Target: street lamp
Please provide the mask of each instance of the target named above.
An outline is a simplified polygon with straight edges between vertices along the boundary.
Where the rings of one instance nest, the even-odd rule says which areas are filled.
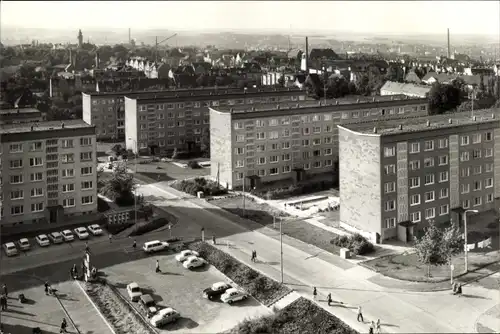
[[[282,218],[280,217],[280,253],[281,271],[281,281],[282,285],[284,283],[283,274],[283,241],[282,224]]]
[[[465,210],[463,214],[464,226],[464,240],[465,246],[464,244],[465,250],[464,248],[465,254],[465,264],[464,273],[467,273],[468,271],[468,259],[467,234],[467,213],[469,212],[474,213],[478,213],[478,210],[468,209],[470,210]]]
[[[137,162],[138,148],[137,141],[134,139],[129,137],[128,139],[134,142],[135,150],[136,151],[135,153],[136,157],[135,158],[134,173],[134,177],[137,177]],[[137,225],[137,195],[135,191],[134,194],[134,201],[135,221],[135,225]]]
[[[246,172],[235,171],[237,174],[242,173],[243,175],[243,180],[242,189],[243,195],[242,193],[243,216],[246,217],[246,197],[245,193],[246,183],[245,178],[246,180]]]

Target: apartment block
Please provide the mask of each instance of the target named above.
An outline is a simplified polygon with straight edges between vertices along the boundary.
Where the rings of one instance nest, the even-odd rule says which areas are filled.
[[[203,144],[209,145],[210,116],[209,107],[227,106],[256,105],[268,103],[296,102],[306,100],[306,92],[298,89],[268,89],[266,90],[255,90],[250,92],[241,90],[236,92],[218,90],[205,95],[197,95],[193,92],[189,95],[172,97],[130,96],[125,97],[126,148],[136,152],[136,144],[140,153],[147,154],[165,154],[174,150],[189,151],[200,149]]]
[[[410,118],[428,114],[426,99],[412,99],[405,97],[379,97],[375,99],[344,99],[325,101],[315,101],[313,106],[304,102],[293,105],[274,105],[230,107],[211,107],[210,119],[211,175],[223,185],[230,188],[243,186],[243,180],[247,181],[246,186],[257,189],[261,184],[291,179],[295,182],[307,180],[309,176],[322,173],[331,173],[335,178],[338,173],[338,132],[337,125],[355,122],[366,122],[396,118]]]
[[[494,203],[500,195],[500,148],[499,109],[475,111],[473,117],[468,113],[437,115],[404,120],[392,120],[375,123],[358,123],[339,125],[340,185],[340,213],[341,225],[348,229],[367,234],[374,240],[384,240],[394,238],[407,242],[420,235],[431,220],[439,224],[453,221],[458,222],[460,213],[467,209],[485,211],[499,207]]]
[[[63,122],[57,121],[41,122],[34,124],[10,124],[0,126],[0,183],[2,197],[1,220],[1,226],[11,226],[20,224],[43,223],[58,223],[73,216],[93,213],[97,212],[96,138],[95,127],[87,124],[82,120],[69,120]]]
[[[212,101],[212,96],[217,96],[227,94],[254,94],[274,92],[289,91],[288,89],[261,88],[257,89],[251,88],[245,90],[238,88],[201,88],[197,89],[177,89],[157,91],[117,92],[102,92],[82,93],[82,119],[89,124],[96,126],[96,134],[98,140],[105,139],[125,139],[125,96],[132,98],[145,99],[178,98],[178,103],[188,103],[192,97],[204,96],[208,97],[207,101]],[[300,96],[305,96],[306,93],[294,88],[294,93]],[[185,108],[180,108],[182,112]]]

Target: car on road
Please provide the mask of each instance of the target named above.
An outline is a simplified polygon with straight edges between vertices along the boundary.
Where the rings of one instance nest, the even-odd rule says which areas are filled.
[[[138,301],[142,294],[141,288],[139,286],[136,282],[131,282],[133,283],[128,284],[126,288],[128,296],[130,297],[131,301],[135,302]]]
[[[180,262],[184,262],[188,257],[193,256],[199,256],[199,253],[195,251],[191,250],[184,250],[175,256],[175,259]]]
[[[144,294],[140,296],[139,301],[141,307],[144,311],[146,314],[147,318],[149,318],[153,316],[158,312],[158,307],[157,309],[156,303],[153,298],[150,294]]]
[[[248,296],[246,293],[235,288],[229,288],[225,293],[221,295],[220,300],[225,303],[231,304],[238,301],[244,300],[248,298]]]
[[[206,264],[206,261],[203,259],[199,257],[195,256],[189,256],[183,264],[184,268],[189,269],[197,268],[202,266]]]
[[[61,234],[62,233],[56,232],[52,232],[51,234],[50,232],[48,236],[52,243],[57,244],[63,243],[63,238]]]
[[[90,231],[94,236],[98,236],[103,234],[103,230],[101,228],[98,224],[94,224],[87,227],[88,231]]]
[[[172,308],[166,308],[161,310],[158,313],[152,317],[150,321],[152,325],[158,328],[167,324],[174,322],[180,318],[180,313],[174,309]]]
[[[18,242],[19,249],[23,250],[24,251],[29,250],[31,247],[29,240],[26,238],[21,238]]]
[[[169,245],[167,242],[156,240],[152,241],[151,241],[144,243],[143,248],[143,250],[147,253],[151,253],[165,250],[166,249],[170,246]]]
[[[81,240],[88,239],[89,235],[85,227],[77,227],[79,228],[75,228],[74,231],[77,237]]]
[[[35,237],[36,242],[42,247],[45,247],[50,245],[50,242],[47,236],[48,235],[42,234]]]
[[[3,245],[4,251],[5,252],[7,256],[14,256],[18,254],[18,251],[14,243],[12,242],[8,242]]]
[[[73,241],[74,240],[74,236],[72,232],[69,230],[65,230],[61,232],[62,238],[63,236],[64,241],[69,242]]]
[[[227,291],[227,290],[232,288],[232,286],[227,283],[223,282],[217,282],[212,285],[212,286],[208,288],[203,290],[203,297],[209,299],[209,300],[213,300],[219,297]]]

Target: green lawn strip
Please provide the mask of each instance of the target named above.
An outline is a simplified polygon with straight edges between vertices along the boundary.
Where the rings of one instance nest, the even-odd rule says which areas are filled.
[[[269,333],[278,334],[301,333],[318,333],[354,334],[358,333],[338,318],[312,302],[302,297],[301,297],[283,309],[272,315],[245,320],[233,328],[225,333],[230,334],[246,334]]]

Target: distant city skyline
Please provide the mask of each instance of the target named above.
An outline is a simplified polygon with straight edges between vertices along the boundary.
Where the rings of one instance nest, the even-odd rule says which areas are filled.
[[[151,2],[147,1],[104,2],[87,1],[31,2],[10,1],[1,3],[1,26],[67,30],[86,29],[130,29],[134,30],[165,29],[183,31],[270,31],[297,33],[304,32],[326,33],[345,32],[375,34],[444,34],[448,27],[453,34],[482,35],[500,35],[500,3],[496,1],[334,1],[186,1]]]

